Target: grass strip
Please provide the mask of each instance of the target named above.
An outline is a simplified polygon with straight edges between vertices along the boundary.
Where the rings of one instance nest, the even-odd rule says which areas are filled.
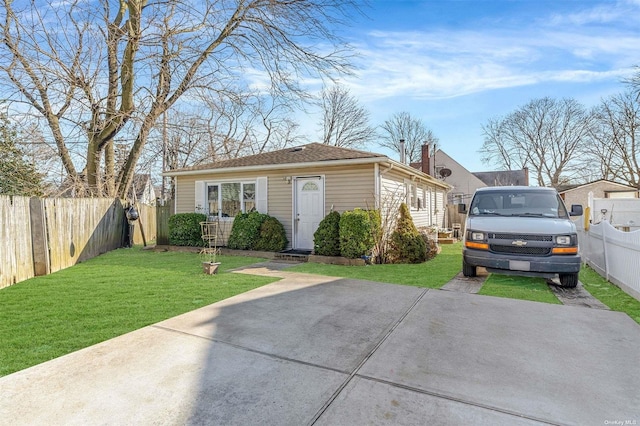
[[[615,285],[607,281],[594,270],[588,266],[584,266],[580,272],[580,280],[585,288],[588,292],[607,306],[612,310],[626,313],[635,321],[640,325],[640,301],[634,298]]]
[[[548,287],[545,279],[541,278],[526,277],[491,274],[484,283],[478,294],[500,297],[540,302],[555,304],[562,304],[559,300]]]
[[[119,249],[47,276],[34,278],[0,290],[0,377],[177,315],[202,307],[275,281],[273,278],[229,273],[230,269],[254,263],[265,259],[233,256],[219,256],[221,268],[217,275],[204,275],[198,254],[179,252],[152,252],[137,248]]]
[[[461,243],[457,243],[449,245],[441,245],[441,251],[435,258],[420,264],[394,264],[358,266],[331,265],[316,263],[307,263],[295,266],[287,270],[293,271],[339,277],[407,285],[419,287],[440,288],[454,277],[461,269]]]

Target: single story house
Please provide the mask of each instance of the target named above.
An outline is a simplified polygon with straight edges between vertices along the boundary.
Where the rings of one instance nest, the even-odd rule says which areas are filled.
[[[225,246],[235,214],[254,210],[276,217],[284,225],[291,249],[313,250],[313,235],[322,219],[332,210],[342,212],[356,208],[368,209],[379,208],[384,219],[396,216],[400,202],[407,202],[416,227],[444,226],[446,194],[450,187],[445,183],[405,164],[396,161],[385,155],[315,143],[192,167],[168,171],[163,174],[175,178],[175,213],[201,212],[220,220],[222,233],[219,244]]]
[[[572,204],[580,204],[585,207],[589,206],[589,197],[596,198],[638,198],[639,194],[638,188],[604,179],[598,180],[586,183],[560,186],[556,189],[568,207]]]

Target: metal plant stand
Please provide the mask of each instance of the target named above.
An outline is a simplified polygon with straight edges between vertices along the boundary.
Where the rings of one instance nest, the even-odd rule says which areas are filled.
[[[202,260],[203,272],[210,275],[216,274],[220,263],[216,261],[219,250],[217,245],[219,230],[219,220],[212,221],[200,222],[201,230],[201,236],[206,245],[207,246],[200,251],[200,256]]]

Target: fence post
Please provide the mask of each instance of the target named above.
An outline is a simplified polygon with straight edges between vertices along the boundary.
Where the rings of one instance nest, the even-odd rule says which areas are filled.
[[[609,281],[607,252],[606,234],[606,230],[608,223],[605,219],[601,222],[602,224],[602,236],[603,246],[604,262],[604,266],[605,278],[608,282]]]
[[[29,212],[31,229],[32,247],[34,272],[35,276],[49,275],[50,271],[49,253],[46,228],[46,224],[44,203],[42,199],[35,197],[29,198]]]
[[[156,245],[169,245],[169,229],[168,224],[171,213],[171,203],[168,203],[164,205],[157,205],[156,210]]]

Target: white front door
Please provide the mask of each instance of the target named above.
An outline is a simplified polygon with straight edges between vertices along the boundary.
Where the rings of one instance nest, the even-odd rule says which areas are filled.
[[[296,178],[296,183],[294,211],[294,238],[293,249],[312,250],[314,246],[313,235],[324,216],[324,184],[322,176],[310,177]]]

